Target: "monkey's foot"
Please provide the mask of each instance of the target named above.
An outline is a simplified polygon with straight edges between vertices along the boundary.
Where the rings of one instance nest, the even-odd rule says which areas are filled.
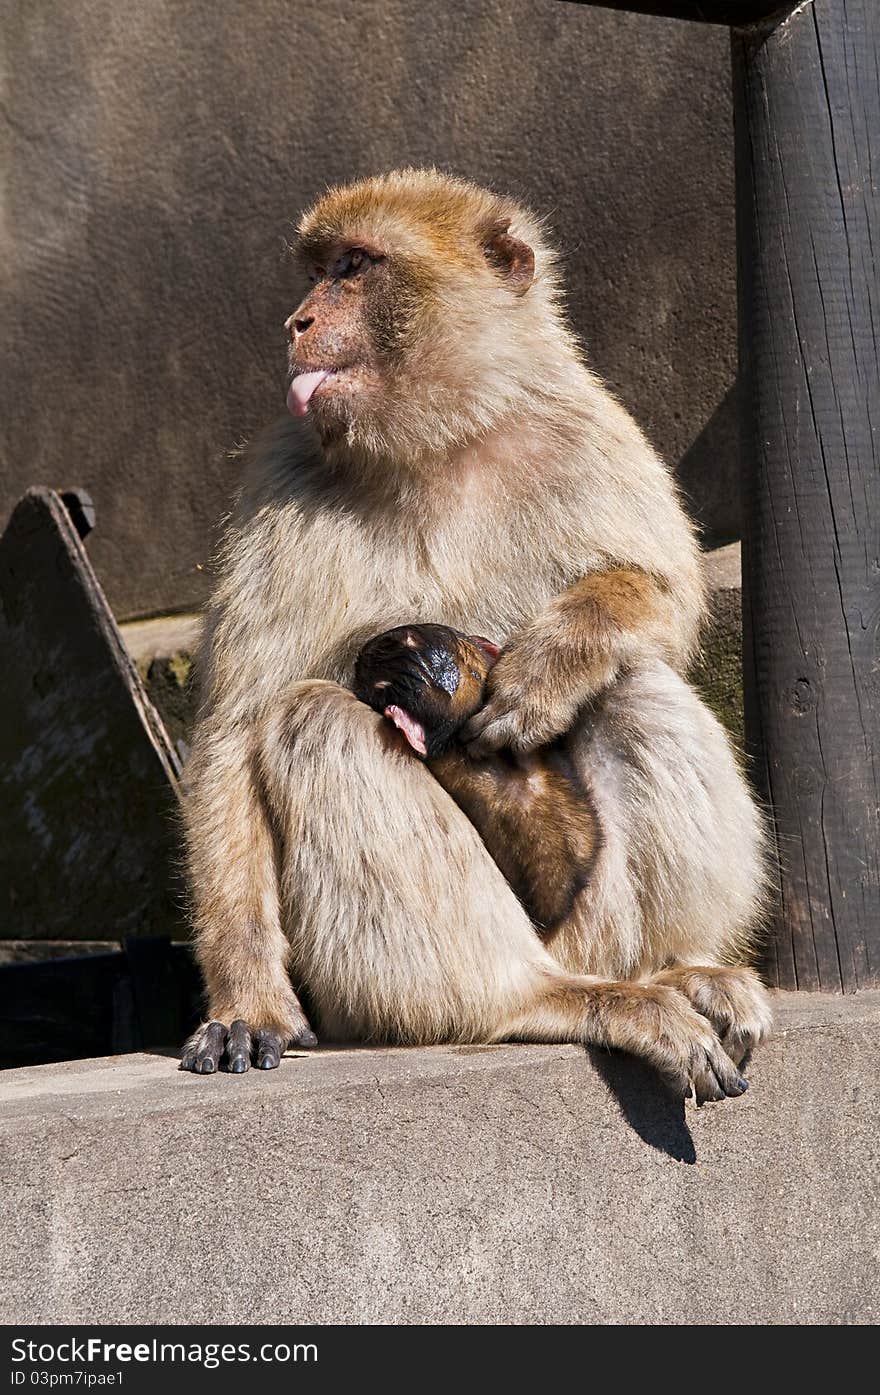
[[[746,967],[693,967],[679,966],[660,973],[654,981],[673,987],[685,996],[696,1010],[711,1023],[727,1054],[738,1067],[769,1034],[772,1024],[772,1013],[767,992],[754,970]]]
[[[290,1045],[309,1047],[317,1044],[316,1036],[306,1023],[293,1035],[268,1028],[251,1029],[243,1019],[237,1019],[228,1028],[220,1021],[210,1021],[201,1025],[185,1044],[179,1069],[208,1075],[221,1068],[231,1073],[242,1073],[248,1070],[252,1062],[259,1069],[272,1069],[278,1066],[285,1049]]]
[[[652,1065],[684,1098],[693,1094],[698,1104],[740,1096],[749,1086],[724,1049],[710,1023],[693,1008],[685,996],[672,987],[655,982],[597,981],[574,975],[554,974],[523,1012],[506,1023],[498,1038],[552,1041],[578,1041],[630,1052]]]
[[[630,1005],[630,1027],[636,1027],[635,1039],[630,1048],[647,1057],[676,1090],[687,1096],[693,1095],[698,1105],[739,1096],[748,1089],[748,1083],[740,1073],[705,1017],[695,1011],[684,996],[669,986],[643,985],[644,1002],[633,1001]]]

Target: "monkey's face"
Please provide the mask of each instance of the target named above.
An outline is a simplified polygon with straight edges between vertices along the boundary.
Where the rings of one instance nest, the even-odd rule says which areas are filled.
[[[376,307],[390,302],[390,277],[383,253],[358,246],[336,246],[325,250],[326,265],[315,262],[310,269],[314,286],[285,324],[290,336],[290,366],[292,378],[286,404],[294,416],[311,411],[321,432],[331,437],[369,408],[371,399],[380,398],[388,346],[374,321]]]
[[[430,759],[448,748],[461,726],[476,712],[482,703],[485,680],[499,652],[497,646],[481,637],[467,636],[445,626],[427,624],[402,626],[380,634],[362,648],[355,662],[354,694],[394,723],[417,753]]]
[[[486,429],[509,408],[512,397],[534,378],[533,316],[524,299],[531,290],[535,263],[531,247],[508,231],[520,212],[495,195],[430,171],[406,171],[329,192],[301,222],[297,251],[314,284],[289,320],[291,383],[287,406],[294,415],[310,414],[325,441],[340,439],[391,459],[417,462],[421,454],[460,443]]]

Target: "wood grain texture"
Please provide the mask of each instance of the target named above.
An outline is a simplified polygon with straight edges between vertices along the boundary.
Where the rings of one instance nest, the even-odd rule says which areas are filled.
[[[0,934],[11,939],[117,940],[129,935],[183,933],[182,898],[175,868],[178,854],[175,821],[180,765],[160,718],[146,694],[68,513],[55,491],[34,488],[18,504],[0,541],[0,719]]]
[[[770,981],[791,988],[850,991],[880,982],[880,679],[877,642],[880,611],[880,416],[878,256],[880,252],[880,9],[874,0],[814,0],[772,30],[734,36],[745,535],[744,551],[746,738],[772,809],[780,867],[780,896],[768,966]]]
[[[148,1047],[176,1047],[199,1021],[200,977],[189,947],[163,939],[141,936],[126,940],[125,949],[83,955],[74,953],[37,962],[0,965],[0,1069],[134,1051]]]
[[[738,0],[574,0],[574,3],[598,5],[605,8],[657,16],[715,24],[743,26],[759,22],[786,12],[792,8],[795,0]]]

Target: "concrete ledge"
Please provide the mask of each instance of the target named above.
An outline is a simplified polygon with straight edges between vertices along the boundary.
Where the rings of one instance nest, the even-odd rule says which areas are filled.
[[[512,1045],[484,1048],[322,1050],[284,1061],[278,1072],[201,1078],[178,1074],[170,1056],[138,1055],[10,1071],[0,1075],[0,1160],[7,1198],[2,1250],[7,1322],[665,1323],[870,1323],[880,1316],[876,1282],[880,1224],[880,992],[852,998],[779,998],[777,1036],[751,1065],[751,1090],[742,1100],[698,1111],[668,1097],[649,1072],[627,1058],[577,1048]]]
[[[156,659],[169,659],[180,653],[193,653],[198,646],[202,624],[201,613],[182,613],[123,623],[120,628],[126,646],[135,664],[141,668],[146,668]]]

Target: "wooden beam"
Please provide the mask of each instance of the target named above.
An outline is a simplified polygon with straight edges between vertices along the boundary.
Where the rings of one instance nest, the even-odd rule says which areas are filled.
[[[788,13],[794,6],[796,0],[572,0],[573,3],[588,4],[596,7],[663,17],[730,26],[745,26],[775,19]]]
[[[780,899],[769,963],[770,978],[781,987],[846,991],[880,983],[880,668],[877,644],[880,619],[880,156],[880,7],[875,0],[810,0],[772,31],[734,36],[741,385],[745,482],[744,588],[745,592],[746,738],[771,807],[779,865]]]
[[[11,939],[118,940],[127,935],[181,935],[186,933],[178,868],[178,757],[128,654],[69,511],[55,490],[32,488],[16,506],[0,541],[0,934]],[[87,495],[70,495],[80,525],[89,524]]]

